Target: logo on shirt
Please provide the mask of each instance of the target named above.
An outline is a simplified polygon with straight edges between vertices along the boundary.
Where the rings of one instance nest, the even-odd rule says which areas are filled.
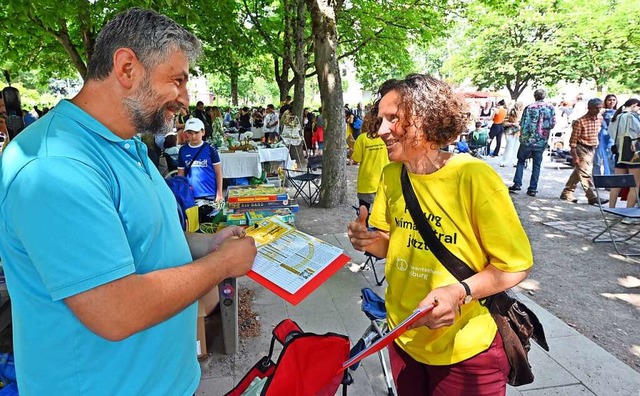
[[[396,258],[396,268],[400,271],[405,271],[408,269],[408,265],[407,261],[401,258]]]
[[[207,159],[203,159],[201,160],[196,160],[192,161],[191,166],[192,167],[197,167],[195,168],[201,167],[205,167],[205,169],[208,165],[208,161]]]

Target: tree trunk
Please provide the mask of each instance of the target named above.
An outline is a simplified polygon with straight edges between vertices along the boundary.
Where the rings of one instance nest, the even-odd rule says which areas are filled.
[[[293,24],[293,32],[295,48],[295,55],[294,64],[292,68],[294,73],[294,92],[292,106],[292,112],[299,118],[301,129],[300,133],[303,135],[304,122],[303,118],[303,114],[305,94],[305,71],[307,60],[305,55],[304,40],[304,31],[306,19],[305,16],[305,4],[304,0],[296,0],[296,12]],[[302,150],[298,149],[290,150],[292,158],[300,163],[303,158],[301,158]]]
[[[238,105],[238,75],[237,68],[236,70],[235,68],[231,70],[230,75],[231,93],[232,105],[235,107],[239,106]]]
[[[343,97],[341,77],[336,53],[337,39],[336,15],[332,0],[306,0],[311,16],[314,45],[315,64],[321,97],[325,127],[324,136],[324,154],[322,176],[322,184],[320,192],[320,207],[334,207],[345,202],[347,194],[346,171],[346,144],[345,133],[346,127],[344,115]]]

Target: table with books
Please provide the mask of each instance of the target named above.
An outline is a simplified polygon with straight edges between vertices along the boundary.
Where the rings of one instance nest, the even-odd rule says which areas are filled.
[[[238,186],[230,186],[227,190],[227,198],[226,207],[224,213],[226,216],[226,225],[246,225],[250,226],[264,218],[271,216],[276,216],[286,223],[295,225],[295,213],[299,211],[299,206],[291,201],[289,196],[285,188],[262,183],[261,185]]]

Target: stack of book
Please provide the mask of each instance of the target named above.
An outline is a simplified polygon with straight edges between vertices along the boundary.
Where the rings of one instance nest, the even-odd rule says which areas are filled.
[[[238,186],[230,186],[227,190],[227,202],[225,212],[227,219],[232,218],[238,219],[244,214],[247,225],[252,225],[266,217],[277,216],[283,221],[293,225],[295,221],[295,213],[299,212],[299,207],[296,203],[291,203],[290,198],[285,188],[276,186],[269,184],[262,184],[258,185]]]

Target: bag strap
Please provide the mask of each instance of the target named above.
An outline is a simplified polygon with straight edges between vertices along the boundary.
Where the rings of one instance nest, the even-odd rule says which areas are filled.
[[[442,243],[435,233],[432,227],[429,225],[425,216],[421,209],[407,173],[406,167],[403,164],[401,176],[401,183],[405,202],[415,225],[423,239],[435,256],[441,263],[458,281],[462,281],[476,274],[469,266],[449,251]]]
[[[185,167],[185,176],[188,176],[192,165],[194,160],[195,160],[202,151],[207,144],[209,143],[203,142],[202,147],[201,145],[199,149],[193,157],[189,164]]]

